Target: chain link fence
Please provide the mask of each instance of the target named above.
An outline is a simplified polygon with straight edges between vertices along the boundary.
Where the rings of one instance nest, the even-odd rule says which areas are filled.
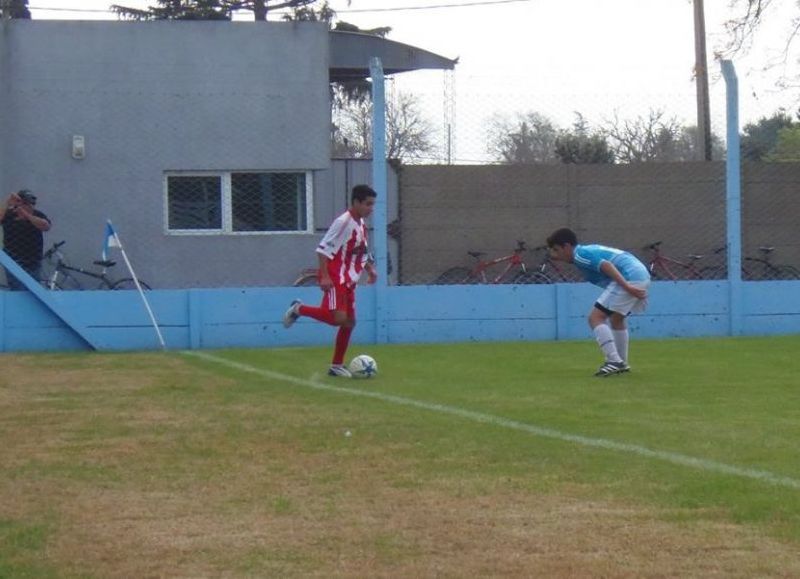
[[[399,284],[559,283],[583,280],[572,266],[551,262],[544,247],[546,237],[560,226],[575,229],[581,242],[605,244],[629,250],[650,266],[656,279],[672,280],[725,278],[725,122],[724,95],[715,90],[710,107],[711,161],[705,159],[705,147],[698,143],[695,94],[692,89],[680,94],[558,95],[518,91],[512,79],[496,79],[489,92],[470,92],[459,84],[456,72],[455,113],[441,115],[455,130],[439,132],[453,137],[436,163],[408,162],[399,169],[398,220],[393,234],[398,243]],[[445,109],[451,98],[437,89],[419,97],[421,102],[434,102],[438,96]]]
[[[107,256],[118,264],[100,263],[106,220],[110,218],[137,274],[152,288],[288,286],[313,282],[316,244],[333,219],[348,207],[351,186],[371,180],[369,122],[356,122],[372,113],[362,100],[354,110],[330,114],[328,86],[316,87],[312,99],[287,98],[305,91],[291,72],[270,69],[270,82],[243,81],[240,68],[213,78],[202,73],[200,59],[161,65],[160,52],[144,53],[128,70],[84,71],[78,54],[65,71],[79,75],[68,82],[52,82],[37,72],[52,70],[35,57],[6,81],[13,84],[3,111],[7,160],[4,180],[13,191],[28,188],[38,197],[36,208],[49,216],[53,226],[44,233],[42,281],[54,285],[60,270],[82,288],[110,287],[129,274],[112,248]],[[388,245],[392,284],[553,283],[581,280],[572,266],[550,262],[543,242],[556,227],[571,227],[583,242],[601,243],[629,250],[650,265],[656,280],[725,279],[725,87],[715,87],[710,105],[711,161],[698,141],[695,92],[692,88],[673,94],[542,94],[513,78],[492,78],[489,85],[450,72],[401,74],[389,81],[387,114],[389,137]],[[747,280],[800,278],[800,244],[796,230],[800,209],[796,196],[800,165],[776,154],[781,141],[776,130],[771,149],[743,163],[743,277]],[[740,114],[743,125],[774,115],[774,111]],[[43,149],[58,160],[45,166],[30,152]],[[222,55],[208,55],[218,72],[230,64]],[[164,74],[180,85],[163,86]]]

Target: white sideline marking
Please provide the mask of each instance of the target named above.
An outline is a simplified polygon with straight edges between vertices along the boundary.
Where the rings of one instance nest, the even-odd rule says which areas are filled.
[[[493,425],[524,432],[537,436],[569,442],[584,446],[628,453],[705,471],[719,473],[756,480],[778,486],[800,489],[800,480],[761,470],[740,467],[672,452],[655,450],[638,445],[572,434],[520,422],[491,415],[440,404],[426,402],[378,392],[331,385],[312,380],[303,379],[229,360],[225,358],[202,352],[184,351],[183,354],[224,365],[243,372],[319,390],[376,399],[385,402],[460,417],[480,423]]]

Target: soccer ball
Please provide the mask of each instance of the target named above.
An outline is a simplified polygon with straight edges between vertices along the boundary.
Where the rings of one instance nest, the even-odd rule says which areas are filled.
[[[354,378],[369,378],[374,377],[378,371],[377,363],[372,357],[362,354],[355,357],[350,363],[348,368]]]

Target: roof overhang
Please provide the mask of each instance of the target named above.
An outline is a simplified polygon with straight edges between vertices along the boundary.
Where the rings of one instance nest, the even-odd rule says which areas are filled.
[[[388,75],[424,69],[453,70],[459,59],[449,59],[425,50],[409,45],[389,40],[378,36],[362,33],[338,31],[330,31],[330,82],[345,82],[363,80],[370,77],[369,66],[370,58],[379,57],[383,67],[384,74]]]

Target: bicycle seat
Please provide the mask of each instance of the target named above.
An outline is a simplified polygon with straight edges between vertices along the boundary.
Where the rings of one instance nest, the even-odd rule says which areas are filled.
[[[467,254],[477,259],[486,254],[485,252],[478,252],[468,251]]]
[[[771,252],[776,248],[772,246],[760,246],[758,250],[766,254],[767,254]]]
[[[688,256],[687,257],[694,261],[702,259],[705,256],[701,254],[688,254]]]
[[[651,244],[645,246],[643,249],[647,249],[654,250],[663,243],[662,241],[658,241]]]
[[[116,263],[115,261],[105,260],[97,260],[93,262],[94,264],[103,267],[111,267],[117,264]]]

